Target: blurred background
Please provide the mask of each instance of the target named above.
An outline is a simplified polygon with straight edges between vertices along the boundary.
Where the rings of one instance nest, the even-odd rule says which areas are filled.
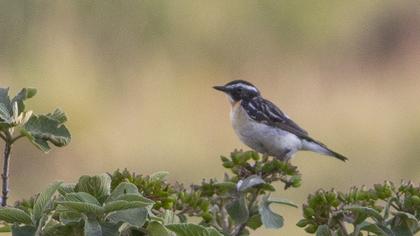
[[[286,191],[280,189],[275,194],[301,204],[309,193],[321,188],[344,190],[354,185],[379,183],[386,179],[398,182],[402,179],[420,180],[420,5],[418,1],[365,0],[345,1],[324,0],[316,1],[182,1],[157,0],[151,1],[44,1],[6,0],[0,2],[0,87],[9,87],[14,94],[22,87],[37,87],[40,93],[29,101],[29,107],[39,113],[49,112],[60,106],[69,116],[68,126],[74,136],[70,145],[45,155],[23,141],[13,151],[11,177],[12,201],[33,195],[54,180],[75,181],[79,175],[107,172],[126,167],[135,172],[148,174],[160,170],[169,170],[171,183],[178,179],[186,184],[200,182],[203,178],[224,177],[219,155],[227,155],[235,148],[248,149],[239,142],[230,125],[228,103],[225,96],[210,87],[236,79],[248,80],[258,86],[265,97],[276,103],[313,136],[351,159],[346,163],[312,153],[301,152],[293,160],[303,175],[303,187]],[[294,226],[301,214],[300,209],[280,207],[276,210],[286,218],[285,228],[278,230],[260,230],[252,235],[304,235],[304,231]]]

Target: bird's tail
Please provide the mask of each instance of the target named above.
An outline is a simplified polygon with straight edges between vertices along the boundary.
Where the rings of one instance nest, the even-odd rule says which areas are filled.
[[[330,149],[325,145],[315,140],[303,140],[303,145],[302,149],[305,150],[316,152],[321,154],[331,156],[343,161],[347,161],[349,159],[348,158]]]

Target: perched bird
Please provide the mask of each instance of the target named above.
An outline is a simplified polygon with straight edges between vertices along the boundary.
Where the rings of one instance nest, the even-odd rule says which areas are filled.
[[[215,86],[212,88],[226,93],[232,106],[230,114],[232,125],[236,133],[242,142],[259,153],[270,155],[282,160],[287,161],[298,151],[303,150],[310,151],[330,156],[346,161],[346,157],[330,149],[325,145],[309,136],[308,132],[301,128],[275,105],[262,97],[259,90],[252,84],[246,81],[240,80],[235,80],[223,86]]]

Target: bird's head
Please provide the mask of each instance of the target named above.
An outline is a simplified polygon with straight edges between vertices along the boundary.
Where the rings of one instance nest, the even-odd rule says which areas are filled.
[[[217,90],[221,91],[227,94],[230,99],[231,102],[234,103],[239,102],[237,101],[251,99],[257,96],[260,96],[260,93],[258,89],[252,84],[246,81],[240,80],[235,80],[230,82],[223,86],[214,86],[213,88]]]

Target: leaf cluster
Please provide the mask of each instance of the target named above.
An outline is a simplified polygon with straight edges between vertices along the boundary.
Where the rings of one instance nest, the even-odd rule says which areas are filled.
[[[24,88],[14,97],[9,97],[9,88],[0,88],[0,136],[9,146],[21,137],[25,137],[39,149],[44,152],[48,152],[51,148],[50,143],[56,146],[61,147],[66,145],[70,142],[71,136],[64,124],[67,120],[67,118],[63,111],[57,108],[54,112],[43,115],[36,115],[31,111],[26,111],[24,102],[36,95],[37,90],[32,88]],[[16,129],[18,130],[19,134],[15,136],[14,135]]]
[[[402,182],[399,186],[395,186],[392,182],[386,181],[382,184],[375,184],[373,188],[368,189],[364,186],[359,188],[353,187],[346,193],[338,192],[334,190],[327,191],[319,190],[315,193],[308,196],[307,202],[303,206],[303,214],[304,218],[297,223],[298,226],[304,228],[306,232],[321,235],[363,235],[363,232],[370,235],[391,236],[397,236],[402,235],[407,236],[414,235],[420,231],[420,186],[410,182]],[[346,231],[350,228],[354,229],[352,233]]]

